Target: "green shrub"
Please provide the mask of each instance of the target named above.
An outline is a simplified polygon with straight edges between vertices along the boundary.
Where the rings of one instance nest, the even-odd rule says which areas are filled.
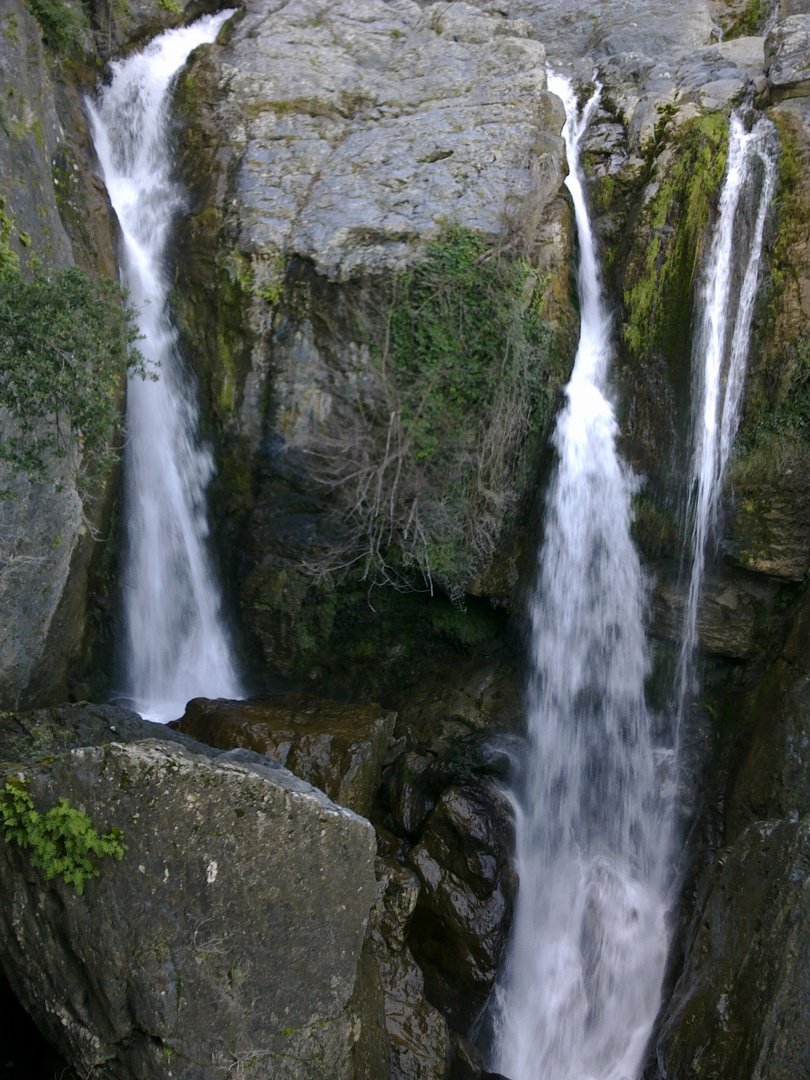
[[[0,277],[0,406],[9,412],[13,421],[0,430],[0,460],[36,482],[43,482],[52,472],[54,463],[79,447],[81,460],[76,469],[77,479],[85,475],[89,466],[102,471],[112,465],[121,428],[119,405],[123,378],[129,366],[142,371],[141,359],[131,347],[137,336],[132,314],[125,311],[119,286],[106,278],[93,278],[75,266],[49,275],[41,271],[26,279],[8,265]]]
[[[32,866],[42,870],[48,880],[58,875],[82,896],[86,880],[100,875],[94,859],[108,856],[120,861],[126,849],[121,831],[114,828],[104,835],[99,835],[86,814],[72,806],[66,798],[60,798],[56,805],[42,815],[35,810],[28,788],[28,782],[15,779],[7,782],[0,798],[0,810],[6,843],[15,843],[22,849],[28,851]]]
[[[63,0],[27,0],[28,6],[40,25],[45,44],[56,53],[68,54],[75,50],[82,42],[90,27],[88,18],[80,3]]]
[[[564,378],[552,330],[543,317],[544,282],[526,259],[495,247],[488,238],[467,228],[447,226],[418,263],[393,277],[373,299],[370,336],[377,377],[374,391],[352,417],[343,419],[342,431],[317,448],[315,474],[333,490],[346,542],[327,568],[360,567],[362,579],[407,588],[437,584],[454,600],[461,600],[465,583],[494,549],[520,497],[519,464],[546,424],[554,396]]]

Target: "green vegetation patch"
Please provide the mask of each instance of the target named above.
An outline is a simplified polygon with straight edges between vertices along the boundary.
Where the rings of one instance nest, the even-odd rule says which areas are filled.
[[[90,21],[81,3],[67,0],[26,0],[27,5],[41,27],[44,43],[55,52],[66,55],[71,53],[82,44],[90,30]]]
[[[724,40],[728,40],[743,36],[753,36],[762,33],[770,12],[770,5],[767,0],[746,0],[743,4],[728,4],[729,10],[725,15],[720,17]]]
[[[78,447],[82,461],[76,467],[76,479],[86,476],[89,467],[102,472],[113,464],[122,429],[119,405],[124,375],[129,367],[143,372],[142,360],[132,346],[137,337],[133,316],[124,309],[121,288],[106,278],[94,278],[75,266],[48,275],[40,270],[25,279],[7,259],[0,279],[0,407],[9,411],[13,422],[0,431],[0,460],[37,483],[52,476],[54,463],[67,457]]]
[[[86,880],[100,875],[94,859],[107,856],[120,861],[126,849],[121,831],[114,828],[100,836],[85,813],[72,806],[66,798],[60,798],[56,805],[42,815],[36,811],[28,789],[28,781],[13,779],[7,781],[0,797],[0,812],[6,842],[15,844],[28,853],[32,865],[43,871],[47,880],[59,876],[82,896]]]
[[[656,349],[669,357],[679,353],[689,326],[693,287],[701,265],[707,230],[724,174],[727,156],[728,130],[725,116],[715,113],[693,118],[682,124],[668,142],[666,164],[659,161],[657,190],[644,209],[639,225],[641,244],[630,264],[625,282],[623,339],[632,355],[640,359]],[[656,143],[664,142],[673,113],[665,109],[656,132]]]
[[[545,283],[529,263],[469,229],[448,225],[417,264],[391,278],[374,299],[369,335],[376,372],[376,398],[366,400],[340,432],[316,450],[315,476],[333,491],[345,543],[330,558],[326,570],[354,568],[361,580],[407,588],[440,586],[453,600],[461,600],[466,582],[495,549],[505,524],[520,499],[520,464],[532,455],[566,371],[543,307]]]

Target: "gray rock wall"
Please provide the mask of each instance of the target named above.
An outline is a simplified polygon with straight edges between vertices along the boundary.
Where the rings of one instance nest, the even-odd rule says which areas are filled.
[[[0,115],[0,188],[5,212],[12,221],[7,242],[18,255],[24,272],[30,263],[55,270],[77,261],[92,272],[115,274],[114,229],[104,187],[95,175],[93,157],[77,86],[64,67],[53,68],[45,56],[39,26],[24,4],[9,0],[0,7],[0,89],[3,103]],[[16,493],[16,498],[0,502],[0,701],[8,705],[64,699],[70,675],[84,644],[88,605],[88,573],[97,550],[90,533],[105,532],[114,484],[111,477],[100,479],[92,501],[83,501],[67,475],[61,484],[35,485],[4,472],[1,481]],[[6,434],[12,430],[11,418],[0,415]]]

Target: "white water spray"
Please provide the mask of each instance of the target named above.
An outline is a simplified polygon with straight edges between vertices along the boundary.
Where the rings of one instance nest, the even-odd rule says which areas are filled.
[[[697,622],[709,539],[716,529],[725,474],[739,422],[766,220],[776,185],[776,138],[774,126],[763,117],[747,132],[738,112],[730,120],[728,159],[717,222],[704,274],[701,326],[693,349],[695,396],[694,447],[690,478],[689,513],[692,524],[692,560],[676,684],[678,729],[688,696],[695,691],[693,656],[697,641]],[[752,198],[754,185],[759,185],[755,222],[745,237],[739,219]],[[739,270],[744,261],[745,271],[740,283]]]
[[[89,106],[94,128],[94,140],[110,198],[119,220],[124,242],[123,281],[140,313],[141,353],[158,375],[157,381],[132,378],[128,384],[125,465],[125,504],[127,547],[123,604],[127,639],[126,653],[127,691],[139,713],[164,722],[179,717],[192,696],[239,698],[241,692],[220,614],[220,598],[207,548],[206,489],[214,468],[212,454],[199,443],[197,409],[183,373],[177,347],[177,336],[167,313],[168,284],[164,267],[166,246],[173,218],[183,206],[182,190],[171,180],[170,107],[172,84],[194,47],[214,41],[221,26],[234,12],[225,11],[160,35],[141,53],[111,64],[113,79]]]
[[[600,87],[579,117],[572,86],[552,75],[548,87],[565,101],[567,121],[564,131],[580,247],[581,336],[573,370],[553,439],[560,460],[549,490],[537,588],[532,605],[532,675],[529,700],[530,758],[516,803],[517,857],[520,883],[510,950],[494,1003],[494,1049],[491,1067],[513,1080],[635,1080],[658,1007],[666,950],[664,869],[668,830],[663,829],[644,683],[648,665],[643,622],[646,604],[643,574],[630,535],[633,479],[616,454],[617,423],[605,390],[612,349],[612,328],[602,297],[594,241],[579,168],[580,143],[599,98]]]

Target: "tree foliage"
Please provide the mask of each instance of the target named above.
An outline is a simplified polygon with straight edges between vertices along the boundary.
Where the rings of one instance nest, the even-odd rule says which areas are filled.
[[[86,880],[100,875],[94,859],[108,856],[120,861],[126,849],[121,831],[114,828],[100,836],[85,813],[72,806],[66,798],[60,798],[55,806],[42,815],[36,811],[26,781],[16,779],[7,782],[0,798],[0,810],[6,843],[14,843],[28,852],[32,865],[42,870],[48,880],[59,875],[82,896]]]
[[[112,464],[122,429],[119,405],[123,379],[128,367],[140,368],[140,356],[131,348],[137,337],[132,315],[124,309],[120,287],[109,279],[92,277],[75,266],[50,274],[39,271],[26,278],[9,266],[0,276],[0,409],[7,410],[0,431],[0,461],[38,483],[52,475],[54,463],[73,455],[72,465],[80,478],[91,468],[101,472]]]

